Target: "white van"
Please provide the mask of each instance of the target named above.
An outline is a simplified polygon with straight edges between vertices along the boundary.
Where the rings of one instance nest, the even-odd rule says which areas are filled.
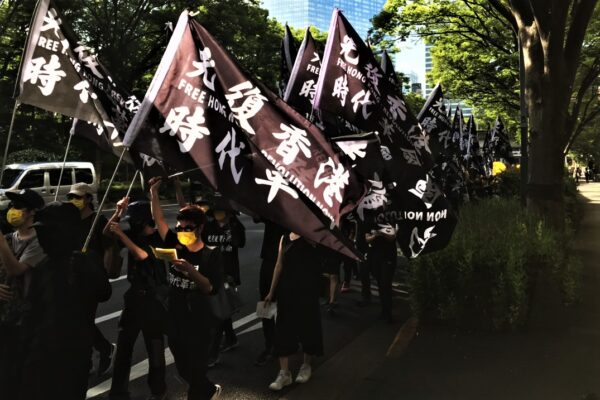
[[[25,163],[11,164],[6,166],[0,186],[0,209],[5,209],[10,202],[4,194],[5,191],[18,191],[26,188],[34,190],[40,194],[46,203],[48,203],[54,200],[61,169],[63,164],[62,162],[46,162],[42,163]],[[59,190],[58,201],[65,201],[66,194],[68,193],[72,184],[81,182],[89,184],[92,188],[94,192],[97,192],[97,180],[93,164],[89,162],[66,162]]]

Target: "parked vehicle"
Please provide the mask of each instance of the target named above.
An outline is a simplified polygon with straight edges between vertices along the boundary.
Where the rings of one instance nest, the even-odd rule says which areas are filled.
[[[27,188],[34,190],[40,194],[44,199],[46,203],[53,201],[56,192],[62,165],[62,162],[44,162],[42,163],[25,163],[11,164],[6,166],[0,186],[0,209],[5,209],[9,202],[8,198],[4,195],[4,191],[16,191]],[[59,200],[64,200],[72,184],[83,182],[89,184],[96,193],[97,189],[97,178],[93,164],[89,162],[67,162],[62,176],[58,197]]]

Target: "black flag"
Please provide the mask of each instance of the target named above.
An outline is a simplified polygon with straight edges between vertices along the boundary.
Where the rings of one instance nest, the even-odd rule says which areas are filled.
[[[292,70],[298,51],[298,47],[289,27],[286,22],[284,36],[281,43],[281,54],[280,73],[279,92],[281,98],[285,94],[287,84],[290,78],[290,72]]]
[[[324,139],[314,138],[320,133],[299,115],[288,108],[283,108],[284,103],[245,74],[205,29],[184,12],[181,16],[166,51],[140,108],[129,128],[124,141],[126,145],[135,144],[181,171],[195,167],[201,171],[204,180],[214,189],[253,212],[309,239],[355,258],[356,254],[351,243],[343,237],[337,228],[328,229],[336,217],[324,213],[330,210],[339,218],[341,209],[351,205],[344,196],[348,194],[344,180],[334,180],[341,165],[332,150],[323,148]],[[350,171],[343,170],[342,178],[354,179]],[[314,178],[309,187],[299,179]],[[298,161],[287,163],[290,154],[297,156]],[[297,140],[296,145],[283,146],[292,138]],[[263,141],[256,139],[261,136],[271,136]]]
[[[44,109],[100,125],[106,117],[99,113],[99,100],[91,82],[105,78],[101,71],[95,54],[75,37],[52,0],[39,0],[35,10],[20,68],[18,80],[18,101]]]
[[[402,95],[383,73],[370,50],[337,8],[333,13],[315,99],[314,107],[345,119],[351,124],[362,129],[380,132],[380,152],[385,164],[385,170],[380,182],[372,182],[371,191],[364,201],[376,194],[380,200],[377,204],[385,206],[374,211],[374,223],[380,227],[385,224],[398,224],[400,230],[397,236],[399,244],[405,255],[415,257],[422,253],[443,248],[451,237],[456,221],[443,194],[427,174],[433,165],[430,148],[417,120],[405,103]]]
[[[312,114],[312,103],[315,95],[317,82],[321,66],[321,59],[316,49],[315,42],[310,32],[310,28],[307,28],[296,58],[293,67],[283,98],[286,102],[299,112],[309,118]]]

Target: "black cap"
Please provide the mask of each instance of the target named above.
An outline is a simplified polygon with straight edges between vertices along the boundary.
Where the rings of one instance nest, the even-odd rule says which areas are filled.
[[[128,205],[127,209],[127,213],[123,219],[123,221],[127,221],[131,223],[148,223],[154,220],[152,215],[150,203],[147,201],[136,201]]]
[[[64,203],[60,202],[52,202],[35,214],[33,226],[63,226],[76,225],[81,223],[80,211],[72,204],[67,202]]]
[[[30,189],[23,189],[19,192],[9,191],[5,192],[6,197],[14,203],[22,204],[26,206],[29,210],[35,210],[40,209],[44,207],[45,203],[42,197],[36,192]]]

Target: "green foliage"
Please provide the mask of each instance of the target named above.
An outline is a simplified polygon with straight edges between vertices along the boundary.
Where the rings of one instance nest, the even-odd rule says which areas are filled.
[[[62,161],[62,155],[42,150],[31,148],[13,152],[9,154],[7,160],[7,164],[16,163],[43,162],[47,162]]]
[[[515,199],[484,199],[483,201],[466,205],[461,211],[459,222],[451,242],[444,250],[420,257],[410,262],[410,279],[412,287],[411,304],[420,320],[429,323],[443,323],[462,329],[473,330],[515,330],[526,322],[529,309],[531,291],[537,272],[542,270],[554,272],[565,294],[565,301],[571,302],[576,298],[578,283],[578,263],[569,259],[562,245],[563,241],[538,218],[521,208]]]
[[[420,112],[423,107],[425,103],[425,100],[420,94],[411,92],[409,93],[404,94],[404,98],[407,105],[408,104],[409,109],[416,115]]]

